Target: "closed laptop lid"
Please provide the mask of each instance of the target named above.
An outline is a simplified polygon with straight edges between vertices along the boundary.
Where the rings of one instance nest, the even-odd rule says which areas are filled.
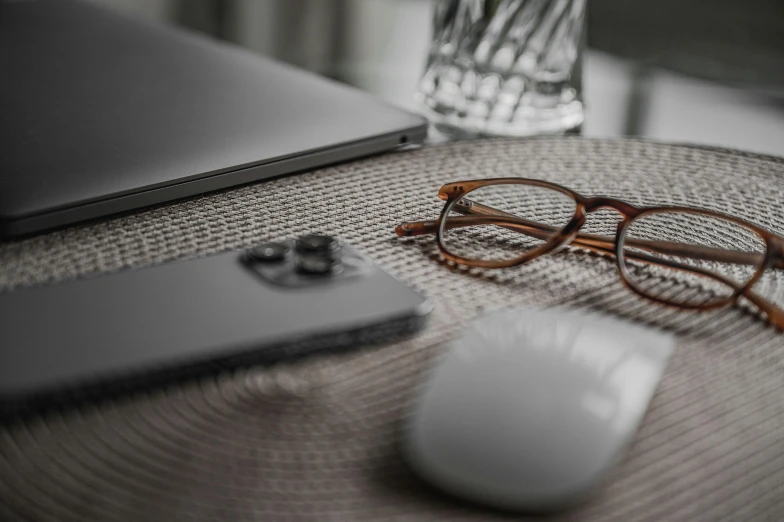
[[[322,150],[423,125],[423,119],[384,104],[359,91],[220,42],[179,30],[145,24],[81,2],[58,0],[0,2],[0,103],[0,220],[8,220],[125,195]]]

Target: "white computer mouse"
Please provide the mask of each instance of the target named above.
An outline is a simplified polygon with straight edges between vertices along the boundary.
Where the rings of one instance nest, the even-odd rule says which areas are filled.
[[[609,317],[566,310],[515,309],[497,312],[478,319],[452,344],[431,373],[403,432],[403,454],[421,477],[446,492],[477,502],[507,510],[548,511],[566,508],[585,498],[602,480],[630,443],[653,395],[675,344],[672,335]]]

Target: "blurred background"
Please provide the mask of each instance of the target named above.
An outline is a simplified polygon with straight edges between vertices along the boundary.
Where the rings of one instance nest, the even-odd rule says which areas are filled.
[[[588,6],[588,47],[583,64],[583,82],[586,116],[582,134],[593,137],[641,136],[659,140],[722,146],[784,156],[784,0],[657,0],[591,0]],[[368,91],[396,105],[416,109],[413,95],[424,67],[431,36],[432,0],[90,0],[105,7],[154,22],[182,26],[310,70]]]

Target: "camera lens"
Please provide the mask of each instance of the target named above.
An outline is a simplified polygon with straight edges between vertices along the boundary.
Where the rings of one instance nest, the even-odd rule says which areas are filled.
[[[248,254],[250,258],[256,261],[267,262],[279,262],[285,260],[286,257],[290,249],[286,244],[280,243],[263,243],[249,250]]]
[[[321,255],[300,255],[297,259],[296,267],[298,272],[308,275],[328,275],[340,272],[343,267],[339,261],[327,256]]]
[[[300,236],[296,241],[296,248],[299,253],[304,254],[332,254],[338,251],[340,247],[339,242],[334,238],[330,236],[320,235],[306,235],[304,236]]]

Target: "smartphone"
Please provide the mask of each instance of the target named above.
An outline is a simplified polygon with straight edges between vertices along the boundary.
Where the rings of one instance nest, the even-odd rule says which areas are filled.
[[[0,294],[0,419],[4,420],[60,406],[177,381],[240,366],[289,360],[313,354],[357,348],[410,336],[424,325],[432,304],[418,292],[384,272],[358,251],[328,236],[311,235],[279,243],[266,243],[242,252],[234,252],[60,284]]]

